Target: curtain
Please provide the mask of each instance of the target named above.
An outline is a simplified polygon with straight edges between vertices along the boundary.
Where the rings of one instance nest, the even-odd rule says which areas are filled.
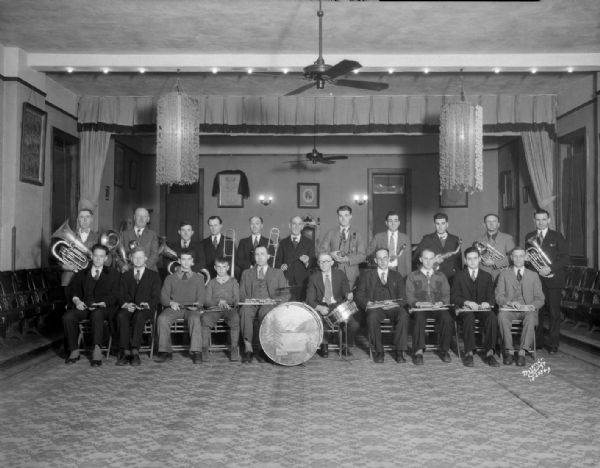
[[[532,182],[533,187],[539,207],[545,209],[550,213],[552,226],[556,218],[555,203],[554,203],[556,196],[554,190],[554,173],[553,169],[555,145],[554,142],[548,133],[543,131],[522,131],[521,136],[527,165]]]
[[[81,182],[80,193],[80,198],[86,199],[90,201],[94,207],[98,206],[100,190],[100,185],[109,146],[111,133],[104,131],[86,131],[80,133],[81,156],[80,163],[80,178]],[[95,224],[94,228],[97,228],[98,218],[95,216]]]
[[[570,143],[567,149],[567,157],[562,160],[561,167],[561,183],[560,190],[561,198],[560,208],[561,231],[565,234],[571,256],[585,258],[586,248],[585,210],[586,206],[585,193],[586,182],[585,159],[585,142],[583,138]]]

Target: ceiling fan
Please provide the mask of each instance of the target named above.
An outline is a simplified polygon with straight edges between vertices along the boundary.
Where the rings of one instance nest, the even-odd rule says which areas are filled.
[[[324,13],[322,9],[321,0],[319,0],[319,9],[317,13],[319,24],[319,55],[317,59],[313,64],[306,66],[303,70],[305,78],[312,82],[300,87],[286,94],[286,96],[295,95],[305,91],[315,86],[318,89],[323,89],[326,82],[335,85],[375,91],[380,91],[388,88],[389,84],[379,82],[343,79],[338,78],[362,67],[359,62],[350,60],[343,60],[333,66],[325,63],[322,52],[323,47],[322,26],[322,22]]]

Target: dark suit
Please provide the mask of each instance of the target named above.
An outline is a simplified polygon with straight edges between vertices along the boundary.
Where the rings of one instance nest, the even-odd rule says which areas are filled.
[[[103,340],[104,320],[108,320],[111,327],[115,315],[119,297],[119,274],[114,268],[104,266],[97,281],[91,276],[92,265],[85,270],[76,273],[67,289],[67,295],[70,307],[63,316],[63,324],[68,352],[78,349],[77,340],[79,332],[79,322],[84,319],[90,319],[93,338],[93,345],[101,345]],[[90,311],[89,309],[81,310],[73,307],[73,297],[77,297],[89,306],[94,303],[104,302],[106,307],[100,307]]]
[[[346,298],[350,290],[349,284],[346,275],[341,271],[337,269],[333,269],[330,271],[334,303],[328,304],[323,301],[325,292],[325,287],[323,277],[323,273],[319,271],[312,273],[308,279],[306,293],[306,304],[313,308],[319,305],[327,306],[331,311],[340,304],[346,301]],[[355,317],[351,316],[348,320],[346,327],[348,335],[347,342],[349,346],[354,346],[354,337],[359,325]],[[326,332],[323,339],[324,344],[328,342],[328,335]],[[323,326],[328,327],[325,321]]]
[[[134,277],[134,267],[121,276],[120,285],[120,304],[129,303],[139,304],[145,302],[149,304],[149,309],[140,309],[130,312],[126,308],[121,308],[117,313],[116,321],[119,338],[119,349],[139,349],[141,342],[145,322],[153,317],[160,299],[161,285],[160,277],[158,273],[146,267],[138,285]]]
[[[447,237],[443,245],[437,233],[432,233],[424,236],[420,242],[416,250],[413,259],[418,262],[422,251],[427,248],[433,251],[436,255],[440,254],[441,255],[455,251],[459,246],[459,238],[453,234],[447,233]],[[451,284],[454,273],[461,270],[462,264],[460,248],[457,253],[448,258],[439,265],[439,271],[443,273]]]
[[[240,240],[237,248],[235,262],[235,277],[239,280],[243,271],[252,267],[255,263],[254,252],[254,248],[252,240],[252,236],[241,239]],[[261,246],[268,247],[269,239],[261,235],[258,245]]]
[[[205,263],[204,248],[200,241],[190,241],[190,242],[186,250],[191,253],[194,259],[194,264],[192,268],[192,271],[200,273],[201,269],[205,268]],[[184,249],[182,246],[182,240],[180,239],[175,242],[167,242],[168,247],[175,251],[179,257],[181,253]],[[169,262],[173,260],[169,260]]]
[[[275,267],[280,269],[282,264],[287,264],[287,270],[283,272],[290,286],[291,301],[303,301],[305,297],[306,285],[310,272],[310,268],[314,266],[315,256],[315,251],[314,242],[304,236],[300,235],[298,245],[294,246],[290,236],[281,241],[277,250]],[[303,262],[298,259],[303,255],[309,256],[308,266],[305,266]]]
[[[259,280],[257,276],[257,267],[245,270],[242,274],[240,286],[240,301],[243,302],[247,299],[264,299],[269,298],[285,302],[289,300],[289,290],[287,287],[287,282],[282,271],[268,267],[265,274],[264,280]],[[263,320],[265,315],[275,307],[271,305],[255,306],[253,305],[243,305],[240,310],[241,326],[241,330],[245,345],[246,352],[252,352],[253,328],[254,320],[258,312],[259,324]],[[257,289],[257,284],[263,282],[262,284],[264,293],[263,297],[258,297],[254,294]]]
[[[397,232],[395,252],[389,252],[390,257],[398,255],[404,246],[405,247],[401,255],[397,260],[397,266],[391,268],[400,273],[405,278],[412,270],[411,266],[412,260],[411,256],[412,248],[410,239],[405,233]],[[377,250],[381,248],[388,249],[389,234],[389,230],[378,233],[374,236],[370,243],[367,251],[370,256],[374,257]]]
[[[215,278],[217,275],[214,266],[215,259],[218,257],[222,257],[224,253],[225,236],[222,233],[220,236],[219,242],[216,248],[213,244],[212,235],[205,238],[201,241],[202,248],[204,253],[205,264],[205,268],[209,271],[211,278]],[[227,241],[229,243],[232,241],[228,238]]]
[[[404,306],[400,304],[396,307],[386,310],[382,308],[367,308],[368,301],[379,301],[389,299],[406,299],[404,279],[400,273],[388,269],[387,273],[386,284],[382,283],[377,269],[371,269],[364,272],[359,281],[356,297],[356,302],[361,308],[366,310],[368,331],[371,344],[375,346],[375,352],[383,352],[381,329],[381,321],[385,318],[390,319],[394,326],[394,344],[397,351],[406,351],[408,346],[408,328],[409,316]]]
[[[479,268],[477,274],[475,282],[470,278],[470,270],[467,268],[456,273],[453,282],[451,292],[451,302],[461,309],[466,301],[470,301],[480,304],[483,302],[489,303],[491,308],[495,305],[494,286],[494,280],[491,274]],[[489,311],[473,312],[460,312],[463,323],[463,335],[465,352],[471,352],[475,350],[475,340],[474,336],[475,320],[476,314],[482,323],[484,351],[494,350],[496,345],[498,325],[497,318],[493,310]]]
[[[536,343],[537,347],[544,347],[544,339],[543,314],[547,312],[549,320],[549,325],[548,346],[551,348],[558,348],[560,332],[561,312],[560,306],[561,296],[561,292],[566,280],[566,274],[565,267],[570,263],[570,259],[566,240],[562,234],[554,230],[548,229],[541,245],[542,250],[549,258],[551,262],[550,268],[554,276],[551,278],[540,277],[545,298],[545,308],[540,310],[539,323],[543,325],[537,328],[536,337]],[[537,237],[537,230],[526,234],[525,240]],[[529,243],[526,247],[530,247]]]
[[[134,226],[134,228],[124,231],[121,235],[121,242],[128,256],[131,252],[129,246],[131,242],[135,241],[138,246],[142,246],[144,248],[147,257],[146,266],[152,270],[157,271],[157,264],[159,257],[158,253],[159,243],[157,234],[147,227],[143,229],[142,234],[138,240]],[[121,258],[117,257],[117,264],[120,269],[125,263]]]

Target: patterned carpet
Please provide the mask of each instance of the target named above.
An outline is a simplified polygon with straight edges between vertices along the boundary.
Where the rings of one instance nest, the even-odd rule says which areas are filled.
[[[0,467],[143,467],[326,466],[431,466],[491,467],[496,466],[598,466],[600,462],[600,368],[563,353],[553,356],[541,353],[551,371],[531,381],[516,366],[489,368],[476,358],[475,368],[464,368],[456,356],[451,364],[443,364],[435,354],[427,352],[424,367],[395,363],[389,355],[381,366],[371,362],[365,352],[359,350],[350,361],[342,361],[336,356],[325,359],[316,356],[301,367],[285,367],[264,363],[241,364],[229,362],[224,354],[215,354],[211,362],[194,366],[184,354],[176,354],[172,363],[156,364],[143,355],[141,368],[116,367],[114,356],[100,368],[91,368],[86,359],[67,367],[60,358],[53,356],[41,365],[1,381]]]

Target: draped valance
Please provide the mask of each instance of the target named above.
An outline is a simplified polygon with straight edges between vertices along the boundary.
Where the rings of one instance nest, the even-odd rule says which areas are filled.
[[[450,95],[385,95],[353,97],[341,96],[332,97],[296,96],[226,96],[202,95],[196,97],[199,103],[200,131],[204,133],[252,133],[293,134],[310,133],[314,131],[313,123],[316,114],[319,133],[437,133],[439,129],[439,116],[441,107],[446,103],[460,100],[460,96]],[[557,101],[555,95],[502,95],[467,95],[467,100],[482,106],[484,131],[488,133],[515,132],[545,130],[554,135]],[[79,100],[78,123],[80,131],[105,131],[116,133],[155,130],[157,97],[83,96]]]

